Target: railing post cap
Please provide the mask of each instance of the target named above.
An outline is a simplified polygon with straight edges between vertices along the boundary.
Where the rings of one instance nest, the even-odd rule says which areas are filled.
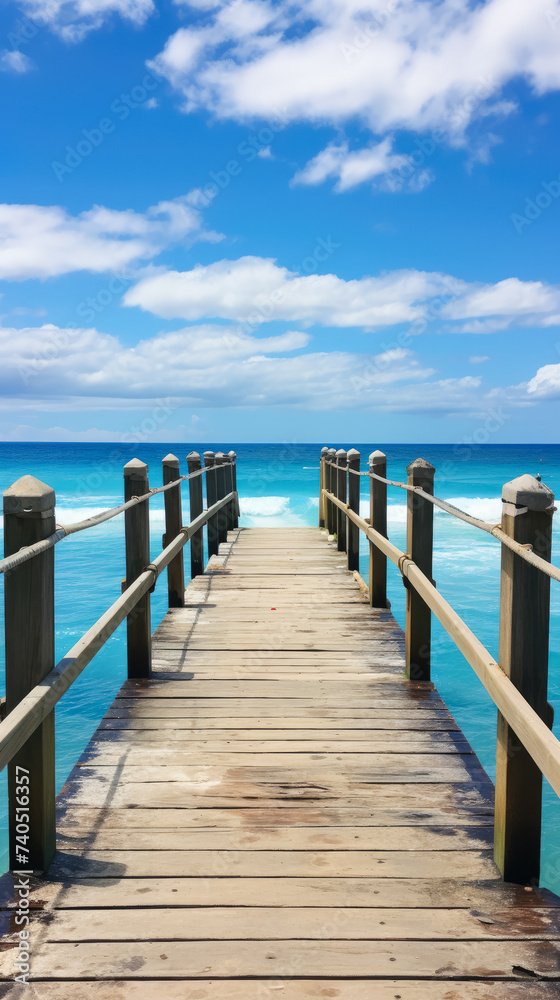
[[[327,454],[329,452],[329,448],[326,446],[324,446],[321,450],[321,456],[323,456]]]
[[[200,459],[200,454],[193,450],[187,454],[186,459],[187,461],[195,459]],[[212,454],[207,452],[206,452],[203,454]]]
[[[349,461],[351,460],[360,459],[360,452],[356,449],[355,448],[351,448],[347,453],[347,457]]]
[[[226,458],[225,454],[221,451],[215,453],[215,458],[219,463],[223,463],[224,462]]]
[[[328,454],[334,456],[336,455],[336,450],[334,447],[330,447],[328,450]]]
[[[167,454],[162,460],[162,465],[170,466],[175,468],[179,468],[179,460],[176,456],[171,453]]]
[[[386,454],[379,450],[376,450],[369,455],[369,466],[383,464],[386,462]]]
[[[435,467],[425,460],[419,457],[407,466],[407,473],[413,473],[420,470],[424,476],[429,477],[435,475]]]
[[[337,458],[347,457],[347,453],[346,453],[345,449],[341,448],[335,452]]]
[[[30,475],[25,475],[12,484],[3,494],[3,505],[4,513],[33,513],[44,512],[55,507],[55,493],[54,489]]]
[[[228,457],[234,462],[237,456],[236,452],[234,450],[230,450],[228,453]]]
[[[147,464],[135,458],[128,462],[124,467],[124,474],[125,478],[132,478],[143,479],[147,478],[148,472],[148,468]]]
[[[505,484],[502,489],[502,501],[515,504],[520,507],[526,507],[532,511],[545,511],[554,504],[554,492],[548,487],[530,474],[525,474]]]

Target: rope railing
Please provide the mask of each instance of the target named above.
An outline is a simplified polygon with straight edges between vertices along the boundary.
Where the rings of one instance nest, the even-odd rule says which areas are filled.
[[[234,501],[238,494],[232,492],[221,499],[192,522],[181,529],[179,533],[93,625],[59,662],[19,703],[0,724],[0,771],[6,766],[46,718],[68,689],[128,615],[133,611],[139,600],[153,589],[160,575],[186,544],[207,522],[228,504]]]
[[[361,471],[349,468],[348,473],[376,480],[390,486],[402,489],[408,492],[416,494],[445,512],[493,536],[531,565],[538,569],[552,579],[560,583],[560,568],[547,561],[532,551],[530,546],[520,544],[505,533],[499,524],[493,524],[469,514],[444,500],[426,492],[421,488],[397,481],[388,479],[370,471]],[[336,469],[336,464],[327,461],[326,464]]]
[[[411,583],[447,631],[479,678],[499,710],[521,740],[556,793],[560,796],[560,742],[522,696],[488,651],[449,604],[437,590],[433,582],[419,568],[410,557],[378,532],[329,491],[324,491],[326,498],[338,508],[365,534],[369,541],[376,545],[399,570],[403,578]]]
[[[56,531],[46,538],[29,546],[25,547],[13,554],[0,560],[0,574],[6,573],[52,548],[66,537],[99,525],[118,516],[131,508],[173,488],[181,483],[201,476],[211,470],[225,466],[232,466],[234,462],[228,461],[219,466],[206,466],[191,473],[182,475],[164,486],[150,489],[144,494],[133,498],[125,503],[108,509],[90,517],[68,525],[58,525]]]
[[[372,608],[387,609],[387,561],[396,564],[406,589],[405,634],[405,672],[408,679],[421,683],[431,682],[431,619],[434,614],[483,684],[498,710],[494,842],[494,857],[506,880],[520,884],[539,883],[543,775],[560,797],[560,741],[551,733],[555,713],[547,700],[551,579],[560,580],[560,569],[550,565],[554,493],[539,479],[524,474],[502,487],[502,523],[494,526],[433,495],[435,468],[421,458],[407,465],[407,483],[388,479],[386,454],[376,450],[369,456],[369,471],[360,471],[360,452],[324,448],[321,453],[319,504],[319,522],[340,552],[346,551],[348,568],[359,576],[359,535],[363,532],[369,543],[369,587],[365,587]],[[501,544],[499,619],[499,654],[496,660],[437,589],[432,576],[434,507],[493,535]],[[390,485],[408,492],[405,553],[389,540],[387,529],[387,489]],[[370,484],[370,521],[360,517],[360,476],[368,477]]]
[[[135,458],[124,466],[124,503],[67,526],[55,524],[56,491],[29,475],[21,478],[4,492],[4,558],[0,563],[5,582],[6,696],[0,730],[0,769],[8,765],[8,785],[10,790],[20,771],[28,776],[28,812],[34,817],[27,846],[18,837],[17,800],[9,793],[10,869],[46,870],[54,855],[56,840],[54,707],[119,626],[126,620],[126,658],[128,679],[140,679],[152,677],[151,594],[163,570],[167,569],[168,607],[185,606],[184,546],[190,541],[191,579],[204,572],[204,528],[208,529],[206,549],[209,559],[218,554],[220,542],[227,540],[229,530],[237,527],[239,514],[235,454],[206,451],[203,457],[192,451],[187,457],[188,473],[181,476],[179,459],[169,454],[162,461],[163,486],[149,487],[148,466]],[[55,664],[55,545],[67,536],[99,525],[123,513],[126,577],[121,586],[122,593],[59,662]],[[165,500],[165,531],[160,554],[152,560],[150,550],[149,500],[161,493]],[[183,525],[181,486],[189,480],[189,524]],[[206,480],[206,498],[203,489],[203,474]],[[84,568],[84,580],[91,570]]]

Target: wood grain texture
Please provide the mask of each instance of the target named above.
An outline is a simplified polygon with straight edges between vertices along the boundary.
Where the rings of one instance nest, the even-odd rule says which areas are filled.
[[[171,608],[153,637],[153,677],[126,681],[57,799],[58,850],[47,879],[31,878],[32,997],[45,1000],[288,1000],[549,1000],[560,995],[560,899],[545,890],[502,883],[493,859],[493,786],[433,685],[406,681],[403,635],[387,608],[371,608],[326,533],[314,528],[231,530],[207,568],[186,589],[184,607]],[[0,920],[4,934],[0,960],[0,997],[24,1000],[13,981],[17,899],[11,876],[0,881]]]

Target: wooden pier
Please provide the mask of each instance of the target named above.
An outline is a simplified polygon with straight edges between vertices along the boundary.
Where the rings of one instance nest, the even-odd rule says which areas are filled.
[[[410,647],[388,608],[373,608],[369,588],[347,567],[355,551],[350,519],[346,552],[339,549],[339,537],[317,528],[238,528],[230,507],[219,550],[163,619],[151,641],[151,676],[127,679],[56,801],[57,852],[46,876],[31,876],[30,984],[14,984],[18,875],[4,875],[0,997],[48,1000],[457,1000],[544,1000],[560,996],[560,898],[533,884],[506,883],[494,861],[494,787],[431,681],[405,677]]]

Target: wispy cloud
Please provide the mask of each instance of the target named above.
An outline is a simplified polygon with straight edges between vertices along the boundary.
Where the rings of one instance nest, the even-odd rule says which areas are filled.
[[[22,0],[21,7],[29,16],[41,25],[45,25],[69,42],[80,42],[90,31],[100,28],[107,20],[116,15],[137,26],[143,25],[155,9],[153,0]]]
[[[33,61],[24,53],[17,49],[12,50],[4,50],[0,55],[0,70],[19,74],[24,74],[35,68]]]

